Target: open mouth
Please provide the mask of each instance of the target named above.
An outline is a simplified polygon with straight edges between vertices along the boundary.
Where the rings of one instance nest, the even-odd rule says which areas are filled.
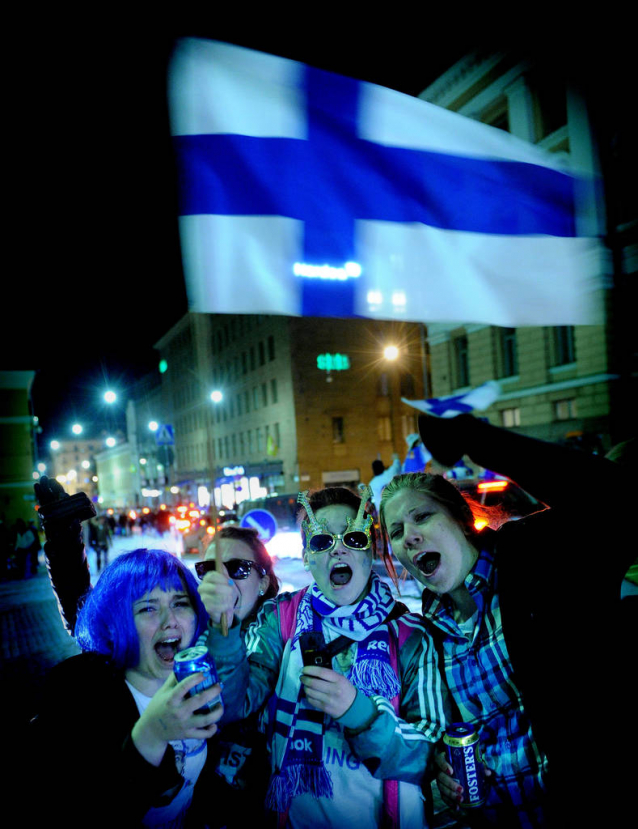
[[[180,648],[181,638],[178,637],[165,640],[157,643],[154,648],[159,657],[163,662],[172,663],[176,654]]]
[[[441,558],[441,554],[437,552],[426,552],[421,554],[413,560],[413,564],[427,577],[432,576],[438,568]]]
[[[349,583],[353,575],[352,570],[349,565],[340,562],[340,563],[335,564],[330,573],[330,581],[333,586],[342,586]]]

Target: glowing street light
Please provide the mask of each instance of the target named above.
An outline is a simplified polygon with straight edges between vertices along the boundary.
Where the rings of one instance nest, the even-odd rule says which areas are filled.
[[[223,393],[219,390],[213,390],[210,395],[210,399],[215,403],[220,403],[223,399]]]
[[[115,402],[117,398],[117,395],[111,390],[109,390],[104,393],[104,400],[109,404],[111,404]]]
[[[153,420],[151,420],[148,425],[149,430],[153,432],[155,432],[159,429],[159,425],[157,421]]]
[[[113,437],[108,437],[105,442],[108,447],[114,447],[116,443],[116,439]]]
[[[384,350],[384,355],[385,359],[392,361],[396,360],[399,355],[399,349],[393,345],[389,345]]]
[[[60,449],[61,443],[57,440],[52,440],[50,443],[50,447],[52,450],[56,450]]]
[[[75,423],[72,427],[72,432],[77,435],[81,434],[83,431],[83,427],[79,424]]]

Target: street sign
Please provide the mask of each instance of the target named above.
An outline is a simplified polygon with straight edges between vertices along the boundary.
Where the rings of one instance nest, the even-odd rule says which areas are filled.
[[[245,514],[241,519],[240,526],[250,528],[257,530],[260,540],[265,543],[271,540],[277,532],[277,523],[275,518],[268,510],[256,509]]]
[[[174,439],[174,430],[172,424],[163,424],[156,433],[156,444],[159,446],[173,446],[175,442]]]

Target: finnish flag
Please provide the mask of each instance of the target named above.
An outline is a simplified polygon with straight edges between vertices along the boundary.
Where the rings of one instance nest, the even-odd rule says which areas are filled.
[[[601,321],[601,245],[596,235],[581,236],[578,218],[579,192],[590,184],[564,169],[561,160],[507,133],[410,96],[279,57],[216,41],[186,38],[177,42],[169,73],[169,107],[178,174],[180,240],[189,302],[192,311],[397,319],[427,322],[465,321],[506,326],[587,324]]]
[[[500,394],[500,384],[496,381],[487,381],[487,382],[467,392],[461,394],[423,400],[412,400],[401,398],[402,402],[417,409],[422,412],[440,417],[453,417],[459,414],[485,410],[497,400]]]

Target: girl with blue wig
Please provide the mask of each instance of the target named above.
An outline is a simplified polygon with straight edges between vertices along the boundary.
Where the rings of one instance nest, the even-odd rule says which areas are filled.
[[[194,644],[207,626],[207,613],[198,595],[196,579],[176,556],[160,550],[139,549],[121,555],[105,569],[80,610],[74,632],[82,653],[54,667],[48,679],[41,710],[31,726],[32,745],[39,772],[38,802],[44,805],[47,823],[59,818],[65,826],[171,827],[208,825],[199,816],[197,793],[207,787],[207,740],[216,732],[221,708],[205,713],[196,713],[221,691],[218,685],[189,697],[190,690],[203,679],[200,673],[178,682],[173,672],[174,654]]]

